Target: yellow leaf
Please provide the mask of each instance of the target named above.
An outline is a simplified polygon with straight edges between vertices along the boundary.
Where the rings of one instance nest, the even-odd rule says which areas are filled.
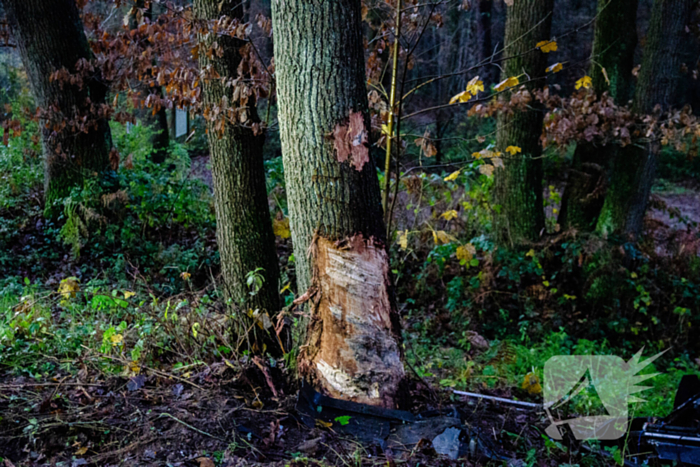
[[[289,219],[285,217],[284,219],[280,220],[277,219],[273,220],[273,231],[275,235],[283,239],[290,238],[291,235]]]
[[[398,241],[401,249],[405,250],[408,246],[408,230],[404,230],[406,231],[400,231],[399,239]]]
[[[452,173],[446,177],[445,176],[444,181],[448,182],[449,181],[453,181],[457,179],[461,172],[461,170],[459,170]]]
[[[316,425],[322,428],[328,428],[332,427],[333,423],[331,422],[327,422],[320,419],[316,419]]]
[[[564,68],[563,67],[562,63],[556,63],[552,65],[548,67],[547,66],[546,72],[551,72],[556,73],[562,70]]]
[[[385,124],[382,124],[381,127],[381,133],[384,135],[390,135],[389,127]]]
[[[128,299],[136,295],[135,292],[128,291],[124,291],[124,298],[127,299]]]
[[[78,291],[80,291],[79,280],[75,277],[71,277],[61,280],[58,291],[63,297],[64,299],[75,298]]]
[[[135,361],[133,361],[129,363],[127,368],[129,372],[136,374],[140,373],[141,369],[137,362]]]
[[[521,386],[521,389],[525,389],[530,394],[539,394],[542,392],[542,388],[539,379],[535,373],[529,372],[525,377]]]
[[[519,84],[519,81],[517,77],[509,77],[496,85],[495,90],[499,92],[504,91],[504,90],[517,85]]]
[[[453,219],[458,217],[458,214],[456,210],[450,210],[441,214],[440,218],[441,217],[446,220],[449,221]]]
[[[479,91],[484,91],[484,86],[483,81],[479,80],[479,76],[477,76],[470,80],[467,85],[466,90],[466,91],[470,93],[475,96],[476,96]]]
[[[541,41],[537,43],[536,47],[540,49],[542,52],[547,53],[552,52],[557,50],[558,48],[557,42],[552,40],[548,40],[544,41]]]
[[[196,322],[191,326],[193,337],[196,338],[197,338],[198,334],[198,329],[200,328],[200,324],[197,322]]]
[[[470,100],[472,96],[468,91],[464,91],[452,97],[449,103],[450,105],[454,104],[458,102],[466,102]]]
[[[532,249],[530,250],[526,253],[527,258],[528,257],[533,257],[535,256],[535,252],[534,249]]]
[[[479,172],[482,174],[489,176],[489,177],[493,175],[494,170],[494,166],[489,164],[479,165]]]
[[[577,90],[583,87],[587,89],[591,87],[592,85],[592,79],[588,76],[587,75],[576,81],[575,87]]]
[[[114,347],[123,343],[123,335],[121,334],[115,334],[110,337],[111,342]]]
[[[180,275],[183,280],[188,281],[190,279],[191,275],[190,273],[185,271],[186,272],[182,272],[181,275]]]
[[[87,447],[82,447],[76,451],[74,455],[81,456],[87,453],[88,449]]]
[[[437,232],[433,231],[434,239],[436,244],[445,244],[449,243],[452,239],[454,237],[452,237],[444,231],[441,230]]]
[[[468,244],[463,246],[459,246],[456,251],[456,257],[459,259],[461,263],[465,263],[470,261],[476,253],[476,248],[472,244]]]
[[[511,155],[513,156],[514,155],[522,152],[522,149],[520,147],[516,146],[508,146],[505,151]]]

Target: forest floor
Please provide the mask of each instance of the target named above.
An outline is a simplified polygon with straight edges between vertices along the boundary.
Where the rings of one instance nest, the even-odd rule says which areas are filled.
[[[549,357],[564,352],[637,351],[641,346],[630,326],[643,330],[637,307],[667,299],[655,276],[642,283],[644,263],[624,276],[632,293],[618,308],[633,317],[619,328],[600,327],[601,342],[586,334],[596,324],[609,322],[605,310],[585,321],[575,299],[595,281],[579,282],[577,272],[557,273],[567,262],[557,260],[566,239],[536,246],[539,251],[497,261],[480,252],[478,267],[469,268],[455,260],[455,251],[435,242],[428,231],[412,233],[413,250],[402,249],[398,285],[402,287],[407,366],[410,379],[403,408],[415,414],[456,414],[489,449],[490,455],[470,455],[457,461],[437,454],[429,442],[389,449],[380,442],[357,443],[332,424],[306,425],[296,407],[298,388],[283,360],[266,362],[246,355],[223,357],[216,329],[227,319],[222,304],[211,299],[211,269],[168,264],[170,254],[179,260],[193,250],[206,259],[214,255],[214,234],[210,225],[203,236],[176,223],[161,229],[156,221],[149,234],[159,249],[155,256],[169,266],[149,271],[144,263],[115,262],[112,270],[127,275],[118,285],[103,269],[109,250],[100,259],[85,255],[79,262],[71,256],[70,246],[57,241],[47,229],[39,207],[29,211],[13,208],[0,213],[12,240],[9,257],[27,257],[12,273],[20,279],[22,294],[0,295],[0,307],[7,305],[10,329],[23,319],[12,332],[12,357],[0,362],[0,467],[156,466],[228,467],[237,466],[364,466],[505,465],[523,467],[568,465],[612,465],[611,452],[573,442],[554,442],[543,434],[550,422],[541,410],[527,410],[455,395],[451,389],[463,389],[506,398],[541,403],[542,394],[529,394],[520,383]],[[677,253],[676,245],[699,252],[700,187],[689,182],[658,185],[646,224],[662,261]],[[654,383],[652,414],[669,405],[681,375],[697,371],[698,363],[684,333],[661,329],[654,337],[675,347],[681,357],[664,369],[669,376]],[[439,213],[458,208],[443,201],[439,208],[428,202],[413,210],[402,205],[396,219],[402,229],[436,219],[435,227],[457,234],[466,228],[440,220]],[[186,176],[213,186],[206,156],[193,159]],[[82,277],[79,293],[70,300],[57,291],[67,276]],[[577,267],[600,259],[584,248],[571,253]],[[278,252],[288,272],[290,243],[278,237]],[[494,329],[499,315],[511,329],[498,335]],[[681,320],[690,311],[688,304],[675,307]],[[178,200],[184,183],[168,184]],[[202,335],[210,331],[211,343],[194,335],[195,323]],[[407,189],[398,204],[410,205],[412,194]],[[545,275],[562,288],[559,294],[545,282]],[[475,308],[481,307],[488,319],[478,322]],[[192,281],[183,283],[182,271],[193,271]],[[142,357],[132,355],[143,338]],[[628,273],[613,262],[615,276]],[[434,175],[441,191],[445,175]],[[156,289],[156,279],[172,289]],[[160,210],[172,215],[173,208],[168,204]],[[167,314],[179,313],[182,325]],[[601,269],[607,284],[610,269]],[[194,196],[185,207],[197,206]],[[456,187],[454,199],[465,193]],[[602,297],[614,295],[602,288]]]

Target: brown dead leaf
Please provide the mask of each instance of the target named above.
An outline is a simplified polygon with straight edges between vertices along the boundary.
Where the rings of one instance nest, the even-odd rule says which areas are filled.
[[[199,463],[199,467],[215,467],[215,464],[213,460],[207,457],[200,457],[196,459],[195,460]]]

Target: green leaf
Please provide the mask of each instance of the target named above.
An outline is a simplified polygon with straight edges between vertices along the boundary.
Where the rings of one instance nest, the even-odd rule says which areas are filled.
[[[340,416],[335,418],[334,420],[339,423],[342,426],[348,425],[351,418],[351,416],[350,416],[344,415],[346,416]]]

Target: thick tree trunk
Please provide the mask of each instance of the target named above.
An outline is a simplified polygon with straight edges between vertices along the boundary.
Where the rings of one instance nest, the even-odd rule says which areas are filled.
[[[498,117],[496,142],[498,150],[504,154],[507,146],[519,146],[522,150],[521,154],[504,156],[504,168],[495,170],[495,204],[501,207],[495,214],[495,231],[498,244],[514,246],[537,240],[544,228],[544,216],[542,192],[542,169],[540,136],[542,132],[543,110],[536,108],[525,111],[501,112]],[[510,57],[505,63],[502,78],[518,77],[522,80],[545,76],[546,54],[533,48],[538,42],[550,39],[553,0],[519,0],[508,6],[504,55]],[[526,86],[531,89],[535,86],[535,82]]]
[[[695,0],[656,0],[653,7],[644,53],[633,104],[634,112],[640,114],[651,114],[658,105],[662,111],[666,111],[679,104],[679,82],[682,76],[682,65],[685,49],[691,38],[686,28]],[[644,148],[629,146],[620,150],[612,171],[610,186],[596,229],[601,234],[606,235],[616,232],[635,239],[641,230],[656,169],[657,144],[650,144]]]
[[[21,57],[38,107],[42,109],[46,119],[42,134],[45,172],[45,213],[52,217],[63,211],[61,200],[67,196],[74,187],[82,186],[85,177],[95,174],[103,175],[110,171],[111,135],[107,120],[100,113],[100,106],[104,104],[107,87],[95,72],[83,77],[83,86],[72,85],[61,79],[53,79],[52,74],[65,68],[70,74],[78,74],[78,62],[90,60],[91,52],[75,0],[2,0],[13,35],[18,45]],[[81,124],[83,117],[87,117],[87,123]]]
[[[168,124],[167,109],[162,106],[155,112],[151,109],[144,109],[141,120],[153,131],[150,141],[152,145],[151,160],[156,163],[163,163],[167,158],[169,152],[170,142],[170,135],[168,129]],[[130,23],[130,29],[137,29],[144,18],[153,22],[153,2],[146,7],[145,0],[136,0],[131,14]],[[163,90],[159,85],[153,89],[153,93],[157,96],[160,101],[163,97]],[[143,87],[143,92],[151,92],[151,88]]]
[[[247,102],[248,121],[243,125],[226,121],[222,126],[220,121],[226,115],[218,115],[218,119],[208,119],[208,131],[214,187],[214,198],[217,223],[217,241],[220,253],[226,295],[237,305],[274,313],[280,309],[279,292],[279,269],[275,248],[275,243],[267,197],[262,149],[264,141],[264,134],[255,135],[250,125],[259,121],[254,101],[251,97]],[[239,50],[243,44],[239,39],[210,32],[200,34],[199,60],[201,69],[206,70],[209,77],[202,80],[204,111],[215,115],[214,109],[226,102],[232,107],[239,104],[234,98],[235,87],[225,85],[238,76],[238,67],[241,61]],[[196,18],[203,21],[217,20],[224,15],[239,20],[243,10],[238,0],[194,0],[194,11]],[[263,285],[256,295],[251,295],[246,282],[246,275],[262,267]],[[207,53],[215,41],[218,45],[217,52]]]
[[[382,209],[377,175],[369,157],[369,123],[359,0],[331,0],[320,2],[301,0],[274,0],[273,5],[274,47],[277,78],[280,129],[299,291],[306,294],[312,315],[306,342],[298,360],[301,375],[319,389],[335,397],[376,405],[393,406],[398,388],[404,374],[399,345],[398,321],[391,288]]]
[[[607,91],[618,105],[626,105],[630,96],[635,47],[637,43],[636,24],[637,4],[639,0],[599,0],[595,28],[590,75],[592,79],[594,89],[599,95]],[[611,144],[601,147],[588,143],[580,143],[575,150],[572,166],[562,200],[562,206],[559,222],[564,229],[574,228],[580,231],[590,232],[594,230],[604,202],[605,182],[608,168],[619,150],[618,146]]]

